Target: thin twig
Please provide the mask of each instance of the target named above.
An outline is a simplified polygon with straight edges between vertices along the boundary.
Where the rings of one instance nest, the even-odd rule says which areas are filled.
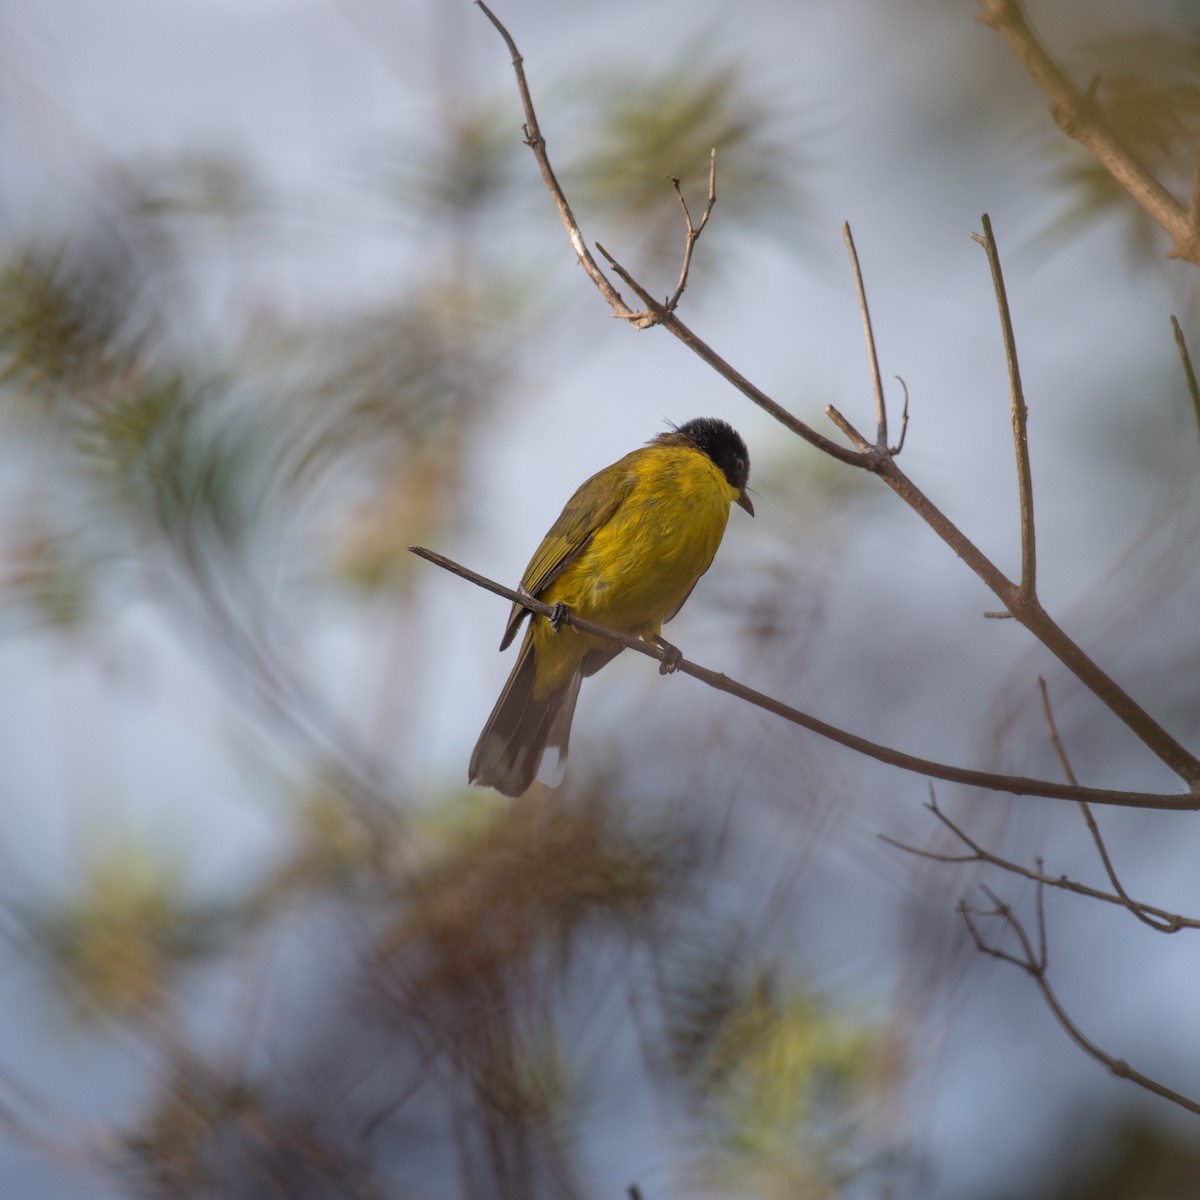
[[[987,849],[973,839],[938,806],[935,796],[925,807],[968,849],[967,853],[953,854],[925,849],[882,834],[876,835],[885,843],[916,857],[948,864],[978,863],[993,866],[1007,873],[1042,885],[1122,907],[1129,907],[1127,897],[1085,885],[1064,875],[1053,876],[1004,858]],[[1132,901],[1140,912],[1155,917],[1158,921],[1154,926],[1159,932],[1172,933],[1185,929],[1200,929],[1200,918],[1191,918],[1137,901]]]
[[[1154,929],[1163,932],[1176,932],[1180,926],[1176,918],[1172,916],[1161,918],[1146,912],[1141,905],[1131,899],[1120,881],[1095,818],[1089,805],[1084,801],[1079,801],[1079,807],[1103,866],[1115,893],[1125,907],[1139,920]],[[1047,685],[1043,677],[1039,676],[1037,680],[1041,698],[1043,713],[1051,743],[1068,782],[1077,787],[1078,780],[1068,758],[1054,718]]]
[[[564,623],[642,654],[661,663],[669,659],[676,670],[859,753],[907,771],[960,784],[1019,795],[1032,795],[1076,801],[1083,798],[1095,803],[1175,811],[1200,811],[1200,796],[1131,792],[1078,787],[1024,777],[1003,775],[957,767],[901,752],[842,730],[716,672],[682,658],[677,663],[670,647],[642,640],[583,619],[568,611]],[[464,579],[543,616],[550,617],[557,609],[521,591],[508,588],[427,548],[411,545],[408,550]]]
[[[482,0],[474,1],[502,37],[510,52],[525,117],[525,141],[532,151],[544,181],[561,219],[577,257],[589,277],[616,313],[639,324],[638,315],[631,310],[604,274],[591,254],[569,203],[558,181],[548,156],[544,139],[538,123],[523,66],[523,58],[507,29]]]
[[[750,400],[791,431],[820,450],[845,463],[861,467],[870,465],[863,456],[825,437],[795,416],[758,388],[717,353],[635,279],[600,243],[597,248],[615,272],[637,295],[646,306],[647,314],[656,323],[669,332]]]
[[[1019,493],[1020,528],[1022,553],[1021,588],[1026,599],[1032,601],[1036,596],[1036,538],[1034,516],[1033,486],[1027,429],[1028,413],[1022,385],[1014,331],[998,249],[989,215],[982,215],[983,236],[972,234],[973,239],[985,249],[991,271],[1000,319],[1010,386],[1010,406],[1014,446],[1016,453]]]
[[[981,889],[993,905],[991,910],[972,909],[963,901],[958,909],[979,952],[1016,966],[1033,978],[1045,1002],[1058,1023],[1076,1045],[1117,1077],[1129,1080],[1138,1086],[1196,1115],[1200,1115],[1200,1103],[1131,1068],[1124,1060],[1113,1057],[1085,1036],[1064,1008],[1048,981],[1048,955],[1043,902],[1043,889],[1038,887],[1038,944],[1036,948],[1020,920],[1010,906],[999,900],[988,888]],[[1020,948],[1020,955],[1002,949],[985,939],[975,918],[993,918],[1001,920],[1013,933]]]
[[[1200,432],[1200,389],[1187,346],[1181,327],[1176,317],[1172,315],[1170,319],[1173,328],[1176,344],[1180,354],[1190,397],[1197,423],[1198,432]]]
[[[909,419],[909,390],[904,379],[897,374],[896,378],[902,388],[904,397],[901,420],[901,433],[897,444],[889,449],[889,455],[894,457],[901,453],[905,444]]]
[[[665,303],[665,307],[668,312],[674,312],[687,285],[694,248],[713,211],[716,201],[716,151],[715,147],[710,151],[708,192],[706,206],[698,224],[694,224],[678,179],[671,176],[671,181],[680,203],[685,220],[686,229],[684,254],[679,277],[675,290]]]
[[[1190,213],[1116,135],[1095,104],[1094,96],[1079,91],[1039,41],[1017,0],[979,0],[979,19],[1000,34],[1050,102],[1052,118],[1067,135],[1081,143],[1132,199],[1162,227],[1174,243],[1171,255],[1200,265],[1200,229]]]
[[[880,451],[887,452],[887,414],[877,352],[861,268],[849,222],[844,222],[842,227],[843,237],[851,262],[856,286],[870,369],[876,414],[877,432],[875,445]]]

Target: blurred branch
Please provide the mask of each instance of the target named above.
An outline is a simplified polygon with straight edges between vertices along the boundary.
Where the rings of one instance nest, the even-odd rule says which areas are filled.
[[[1040,882],[1037,889],[1037,947],[1011,907],[986,888],[981,889],[993,906],[990,910],[973,909],[964,901],[959,903],[959,910],[976,947],[980,952],[1017,967],[1033,978],[1046,1004],[1067,1035],[1087,1054],[1102,1064],[1115,1076],[1129,1080],[1144,1089],[1196,1115],[1200,1115],[1200,1103],[1172,1090],[1132,1068],[1123,1060],[1111,1056],[1084,1035],[1063,1007],[1048,981],[1048,954],[1042,886]],[[987,941],[980,930],[977,919],[997,918],[1012,931],[1020,952],[1011,952]]]
[[[1198,208],[1193,194],[1191,211],[1178,201],[1127,145],[1116,135],[1097,105],[1091,88],[1085,93],[1079,91],[1040,42],[1028,22],[1018,0],[979,0],[979,20],[1001,35],[1033,79],[1050,101],[1051,115],[1062,131],[1085,147],[1124,190],[1173,240],[1171,256],[1183,258],[1200,267],[1200,225],[1197,221]]]
[[[425,547],[411,546],[409,551],[464,579],[543,616],[561,618],[562,622],[650,657],[723,692],[736,697],[836,743],[903,770],[969,786],[1017,794],[1168,811],[1200,811],[1200,796],[1133,792],[1071,786],[1043,780],[978,771],[920,758],[870,741],[822,721],[725,676],[680,657],[677,649],[665,642],[647,642],[584,619],[567,610],[565,617],[557,606],[551,606],[524,591],[507,588]]]
[[[1183,333],[1177,318],[1172,314],[1171,322],[1177,347],[1180,354],[1190,397],[1197,423],[1198,432],[1200,432],[1200,389]]]
[[[795,434],[841,462],[874,473],[911,507],[1004,603],[1005,609],[1040,641],[1165,763],[1186,782],[1200,807],[1200,763],[1067,636],[1025,586],[1012,581],[926,497],[897,465],[894,452],[884,445],[870,443],[833,408],[826,412],[855,446],[852,450],[817,433],[756,387],[709,346],[643,286],[600,245],[596,246],[615,272],[646,305],[645,313],[632,313],[599,270],[582,244],[582,235],[550,165],[543,139],[538,131],[521,57],[509,32],[480,0],[476,0],[509,47],[526,116],[527,139],[580,260],[617,315],[643,328],[653,324],[661,325],[743,394]],[[885,426],[886,416],[880,407],[876,421]],[[852,237],[847,242],[854,259]]]
[[[1114,892],[1124,906],[1139,920],[1150,927],[1162,932],[1176,932],[1181,926],[1182,919],[1176,915],[1161,917],[1147,912],[1142,906],[1131,900],[1120,881],[1112,862],[1097,822],[1088,804],[1081,800],[1079,806]],[[1071,785],[1078,785],[1078,780],[1069,761],[1055,722],[1045,679],[1039,676],[1038,683],[1044,716],[1050,739],[1066,778]]]
[[[1100,890],[1071,879],[1065,875],[1053,876],[1001,857],[978,843],[939,807],[931,785],[931,799],[925,806],[967,849],[968,853],[952,854],[924,849],[881,834],[879,839],[895,848],[927,860],[951,864],[978,863],[993,866],[1009,874],[1046,886],[1124,907],[1135,906],[1139,913],[1156,918],[1152,926],[1162,932],[1170,933],[1185,929],[1200,929],[1200,918],[1191,918],[1130,899],[1123,893],[1116,894]]]

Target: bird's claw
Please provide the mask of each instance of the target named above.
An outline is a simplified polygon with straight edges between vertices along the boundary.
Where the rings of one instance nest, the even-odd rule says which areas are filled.
[[[552,628],[555,633],[559,632],[561,628],[568,618],[568,607],[561,601],[554,604],[548,618]]]
[[[684,658],[682,651],[674,645],[657,636],[652,639],[663,652],[663,656],[660,661],[659,670],[660,675],[667,675],[677,671]]]

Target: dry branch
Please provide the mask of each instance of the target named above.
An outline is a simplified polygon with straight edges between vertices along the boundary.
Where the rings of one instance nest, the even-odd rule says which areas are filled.
[[[1038,940],[1036,949],[1027,931],[1011,907],[1000,900],[987,888],[982,889],[993,906],[990,910],[973,909],[964,902],[960,903],[959,909],[978,951],[1020,968],[1033,978],[1047,1006],[1068,1036],[1088,1055],[1105,1066],[1110,1072],[1196,1115],[1200,1115],[1200,1103],[1169,1088],[1129,1066],[1126,1062],[1107,1053],[1085,1036],[1067,1012],[1050,985],[1048,977],[1048,945],[1046,935],[1043,888],[1039,883],[1037,891]],[[1020,953],[1013,953],[985,940],[976,918],[998,919],[1013,933]]]
[[[676,648],[664,642],[648,642],[597,624],[547,604],[525,592],[506,587],[434,551],[418,546],[409,546],[409,551],[468,581],[548,618],[553,616],[585,633],[597,635],[655,660],[719,690],[874,759],[917,774],[987,790],[1137,808],[1177,811],[1200,811],[1200,798],[1189,794],[1177,795],[1076,787],[1038,779],[979,771],[921,758],[870,741],[832,725],[678,655]]]
[[[1018,0],[979,0],[979,20],[1000,34],[1049,101],[1052,117],[1066,135],[1079,142],[1129,195],[1173,240],[1172,256],[1183,258],[1200,267],[1200,207],[1194,190],[1191,209],[1185,207],[1114,133],[1096,102],[1094,85],[1081,93],[1033,32]],[[1195,177],[1200,188],[1200,164]]]
[[[966,848],[966,852],[954,854],[930,850],[907,843],[883,834],[878,835],[881,840],[897,849],[927,860],[949,864],[976,863],[993,866],[1006,873],[1043,885],[1091,899],[1127,908],[1133,905],[1139,913],[1156,919],[1147,923],[1160,932],[1173,933],[1185,929],[1200,929],[1200,918],[1192,918],[1131,899],[1127,895],[1107,892],[1062,875],[1051,875],[1040,869],[1036,870],[998,855],[977,842],[939,807],[931,788],[931,801],[925,806]]]

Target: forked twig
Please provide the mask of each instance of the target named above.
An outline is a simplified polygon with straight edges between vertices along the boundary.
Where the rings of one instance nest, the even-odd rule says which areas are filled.
[[[615,312],[637,325],[641,315],[632,311],[604,274],[589,251],[581,230],[550,161],[534,108],[523,65],[523,58],[508,30],[482,0],[474,1],[503,39],[510,52],[525,118],[524,132],[526,145],[532,150],[543,179],[555,205],[577,257],[589,277]]]
[[[940,808],[930,784],[931,799],[925,806],[967,849],[966,853],[954,854],[931,850],[904,842],[884,834],[877,835],[881,841],[913,856],[942,863],[959,865],[972,862],[993,866],[1007,873],[1048,887],[1122,907],[1128,907],[1130,902],[1123,896],[1086,885],[1063,875],[1054,876],[1002,857],[978,843]],[[1139,911],[1158,919],[1154,927],[1160,932],[1171,933],[1186,929],[1200,929],[1200,918],[1191,918],[1140,902],[1132,901]]]
[[[1136,918],[1157,931],[1173,933],[1182,927],[1180,918],[1174,915],[1161,916],[1155,912],[1150,912],[1129,897],[1117,874],[1096,820],[1088,804],[1081,800],[1079,806],[1109,880],[1118,899]],[[1043,677],[1039,676],[1037,680],[1041,698],[1043,713],[1051,743],[1068,782],[1073,785],[1078,785],[1078,780],[1068,758],[1054,719],[1047,686]]]
[[[1017,967],[1033,978],[1045,1002],[1059,1024],[1077,1046],[1119,1078],[1127,1079],[1146,1090],[1196,1115],[1200,1115],[1200,1103],[1169,1088],[1129,1066],[1124,1060],[1113,1057],[1085,1036],[1067,1012],[1048,981],[1048,944],[1046,935],[1043,887],[1039,884],[1037,891],[1038,942],[1036,946],[1012,908],[988,889],[981,889],[993,906],[990,910],[973,909],[964,901],[959,903],[959,910],[976,947],[981,952]],[[979,927],[978,919],[999,919],[1014,934],[1020,953],[1014,953],[986,940]]]
[[[678,178],[671,176],[671,182],[678,198],[684,216],[686,229],[684,254],[679,277],[675,290],[665,303],[666,312],[674,312],[687,285],[694,248],[713,211],[716,201],[716,147],[710,150],[708,191],[706,206],[698,224],[694,224]]]

